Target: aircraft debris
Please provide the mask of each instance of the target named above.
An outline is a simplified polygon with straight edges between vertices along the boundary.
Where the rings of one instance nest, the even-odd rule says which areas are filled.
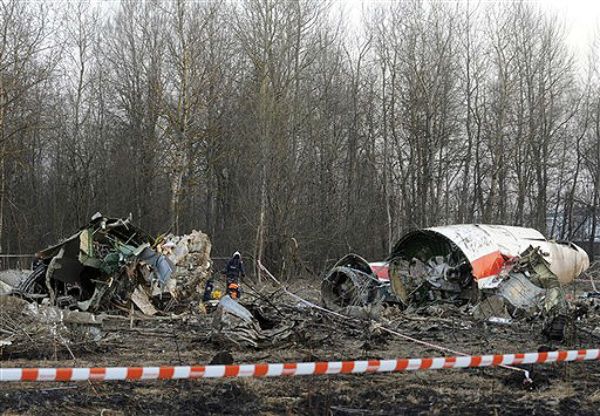
[[[71,347],[76,344],[80,345],[97,343],[103,338],[102,327],[103,317],[84,312],[61,309],[55,306],[40,305],[34,302],[31,303],[13,296],[3,295],[0,299],[0,359],[3,355],[12,356],[24,356],[62,349],[72,354]]]
[[[129,312],[132,304],[148,316],[163,312],[168,312],[200,299],[200,287],[209,275],[211,266],[210,255],[211,244],[207,236],[195,230],[187,236],[170,235],[156,241],[140,228],[132,224],[130,218],[108,218],[96,213],[90,222],[73,235],[55,245],[36,253],[38,264],[35,270],[11,292],[25,299],[61,308],[93,312],[117,310]]]
[[[232,299],[229,295],[225,295],[221,299],[216,310],[213,314],[212,329],[209,336],[212,342],[218,345],[232,345],[240,347],[265,348],[277,345],[295,335],[302,318],[298,316],[296,320],[292,314],[283,319],[274,311],[262,302],[256,302],[251,305],[253,312]]]
[[[503,278],[503,271],[510,267],[512,260],[518,258],[530,248],[538,248],[551,272],[557,276],[561,285],[567,284],[589,267],[589,259],[584,250],[572,243],[565,243],[548,240],[539,232],[530,228],[496,225],[464,224],[429,228],[411,232],[402,237],[394,246],[390,258],[390,276],[394,290],[398,294],[403,291],[404,280],[399,277],[405,273],[402,262],[410,262],[415,259],[425,262],[439,256],[445,257],[449,266],[453,268],[462,267],[462,272],[458,273],[465,278],[464,284],[473,279],[480,289],[495,288]]]
[[[0,271],[0,295],[5,294],[11,293],[19,284],[22,281],[31,273],[31,270],[9,269],[8,270]]]
[[[405,308],[439,304],[443,305],[452,304],[472,313],[475,318],[499,324],[510,324],[512,320],[530,316],[544,316],[555,337],[567,307],[563,288],[589,267],[589,260],[585,252],[573,243],[564,243],[547,240],[538,231],[527,228],[498,225],[453,225],[414,231],[402,237],[395,245],[387,262],[370,263],[355,254],[345,256],[332,268],[322,282],[321,293],[323,305],[331,309],[354,307],[364,307],[391,301],[401,302]],[[394,293],[386,296],[386,291]]]
[[[361,257],[355,254],[348,254],[338,261],[328,273],[321,285],[321,294],[323,304],[328,308],[334,310],[350,307],[363,307],[369,305],[381,303],[384,297],[382,289],[384,285],[389,287],[389,284],[381,282],[367,261]]]

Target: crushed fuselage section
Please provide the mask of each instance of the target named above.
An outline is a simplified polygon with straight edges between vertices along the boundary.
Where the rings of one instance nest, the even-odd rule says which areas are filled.
[[[536,230],[519,227],[496,225],[477,225],[473,224],[429,228],[408,233],[396,243],[389,259],[389,273],[392,290],[405,306],[418,306],[430,302],[452,303],[458,306],[473,305],[472,314],[479,319],[505,322],[525,316],[541,314],[547,317],[556,317],[565,313],[566,307],[564,287],[589,267],[589,259],[582,249],[571,243],[563,243],[547,240]]]

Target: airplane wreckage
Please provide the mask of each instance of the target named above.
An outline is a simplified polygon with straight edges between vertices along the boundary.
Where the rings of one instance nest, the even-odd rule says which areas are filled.
[[[338,310],[346,308],[365,307],[387,302],[398,304],[405,308],[421,306],[434,303],[447,303],[467,307],[475,318],[503,323],[526,316],[540,315],[548,318],[548,329],[552,336],[552,328],[557,325],[559,333],[566,309],[565,287],[589,267],[589,259],[584,250],[572,243],[547,240],[541,233],[533,229],[513,226],[472,224],[435,227],[409,232],[395,244],[386,262],[370,263],[355,254],[344,256],[326,275],[320,288],[324,306]]]
[[[189,299],[200,297],[199,287],[201,281],[206,280],[211,268],[210,253],[211,245],[207,235],[197,231],[185,236],[165,236],[155,241],[150,235],[131,223],[131,219],[107,218],[98,213],[93,216],[90,222],[74,234],[57,244],[36,253],[36,262],[33,272],[18,284],[11,293],[27,300],[67,309],[75,309],[92,313],[113,310],[129,311],[134,305],[146,315],[154,315],[160,311],[167,312],[181,309]]]
[[[370,263],[356,254],[346,255],[327,273],[321,284],[321,297],[324,307],[357,317],[374,317],[387,305],[393,304],[405,309],[416,309],[430,305],[452,304],[479,320],[502,323],[526,317],[543,317],[548,336],[559,339],[563,336],[568,308],[564,288],[590,266],[587,254],[575,244],[547,240],[538,231],[528,228],[498,225],[452,225],[413,231],[404,236],[395,244],[387,261]],[[10,293],[40,306],[88,313],[133,313],[136,308],[145,316],[185,312],[202,306],[205,283],[210,279],[212,268],[210,257],[211,244],[207,235],[197,231],[183,236],[162,236],[155,239],[132,223],[131,219],[107,218],[98,213],[76,233],[55,245],[36,253],[36,265],[32,273],[15,286]],[[260,320],[241,305],[225,296],[205,305],[205,310],[218,308],[214,317],[215,335],[226,334],[237,343],[255,346],[278,337],[289,336],[294,330],[288,325],[260,329]]]

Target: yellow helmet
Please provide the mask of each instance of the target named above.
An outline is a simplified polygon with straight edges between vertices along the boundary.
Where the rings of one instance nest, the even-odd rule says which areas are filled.
[[[221,297],[221,291],[217,289],[212,292],[212,299],[220,299]]]

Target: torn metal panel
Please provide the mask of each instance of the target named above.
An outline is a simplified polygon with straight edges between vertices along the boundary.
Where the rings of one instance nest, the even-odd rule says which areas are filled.
[[[11,269],[0,271],[0,282],[2,282],[8,286],[13,288],[18,286],[31,272],[31,270]]]
[[[64,282],[72,283],[80,280],[80,276],[85,266],[79,261],[77,253],[73,253],[70,247],[79,247],[71,242],[60,248],[56,256],[52,257],[46,271],[46,277],[50,280],[55,279]]]
[[[201,297],[204,283],[211,273],[212,263],[210,259],[211,246],[211,242],[208,235],[193,229],[191,233],[181,236],[168,235],[165,239],[169,245],[174,245],[174,250],[168,249],[164,250],[162,245],[157,246],[157,251],[165,255],[176,266],[169,281],[173,280],[177,283],[174,292],[178,298]]]
[[[157,309],[152,305],[148,296],[144,290],[141,286],[137,286],[133,292],[131,296],[131,301],[145,314],[149,316],[154,315],[158,313]]]
[[[467,261],[450,256],[436,256],[424,262],[415,257],[410,261],[402,259],[394,262],[390,269],[392,289],[404,304],[428,302],[438,300],[444,301],[453,300],[463,303],[471,299],[473,295],[473,282],[470,272],[470,268]]]
[[[0,280],[0,295],[12,293],[13,287],[6,283]]]
[[[567,309],[566,302],[564,290],[559,287],[554,287],[547,290],[545,294],[543,307],[545,313],[561,313]]]
[[[522,273],[511,273],[510,277],[499,287],[497,293],[501,296],[515,308],[519,308],[525,310],[529,310],[536,307],[544,294],[545,290],[536,286]]]
[[[54,257],[63,246],[75,240],[78,240],[80,236],[80,231],[71,236],[64,240],[63,240],[55,245],[49,247],[36,253],[36,258],[44,260]]]
[[[240,304],[232,299],[229,295],[225,295],[219,300],[218,307],[222,308],[226,312],[230,313],[247,322],[252,322],[253,318],[252,313]]]
[[[499,318],[503,320],[510,319],[510,316],[507,310],[503,297],[497,295],[493,295],[484,299],[477,304],[473,310],[472,314],[474,318],[479,320],[486,321],[492,318]]]
[[[212,341],[218,344],[232,344],[238,346],[247,346],[258,348],[275,345],[295,335],[296,323],[294,319],[281,319],[279,312],[277,315],[278,319],[270,319],[263,309],[259,307],[254,307],[252,312],[226,295],[220,300],[217,310],[213,313],[212,328],[209,336]]]
[[[146,246],[138,255],[139,259],[143,261],[154,269],[154,271],[157,275],[160,286],[164,286],[170,278],[173,271],[175,267],[173,263],[165,256],[161,254],[157,253],[148,246]]]

